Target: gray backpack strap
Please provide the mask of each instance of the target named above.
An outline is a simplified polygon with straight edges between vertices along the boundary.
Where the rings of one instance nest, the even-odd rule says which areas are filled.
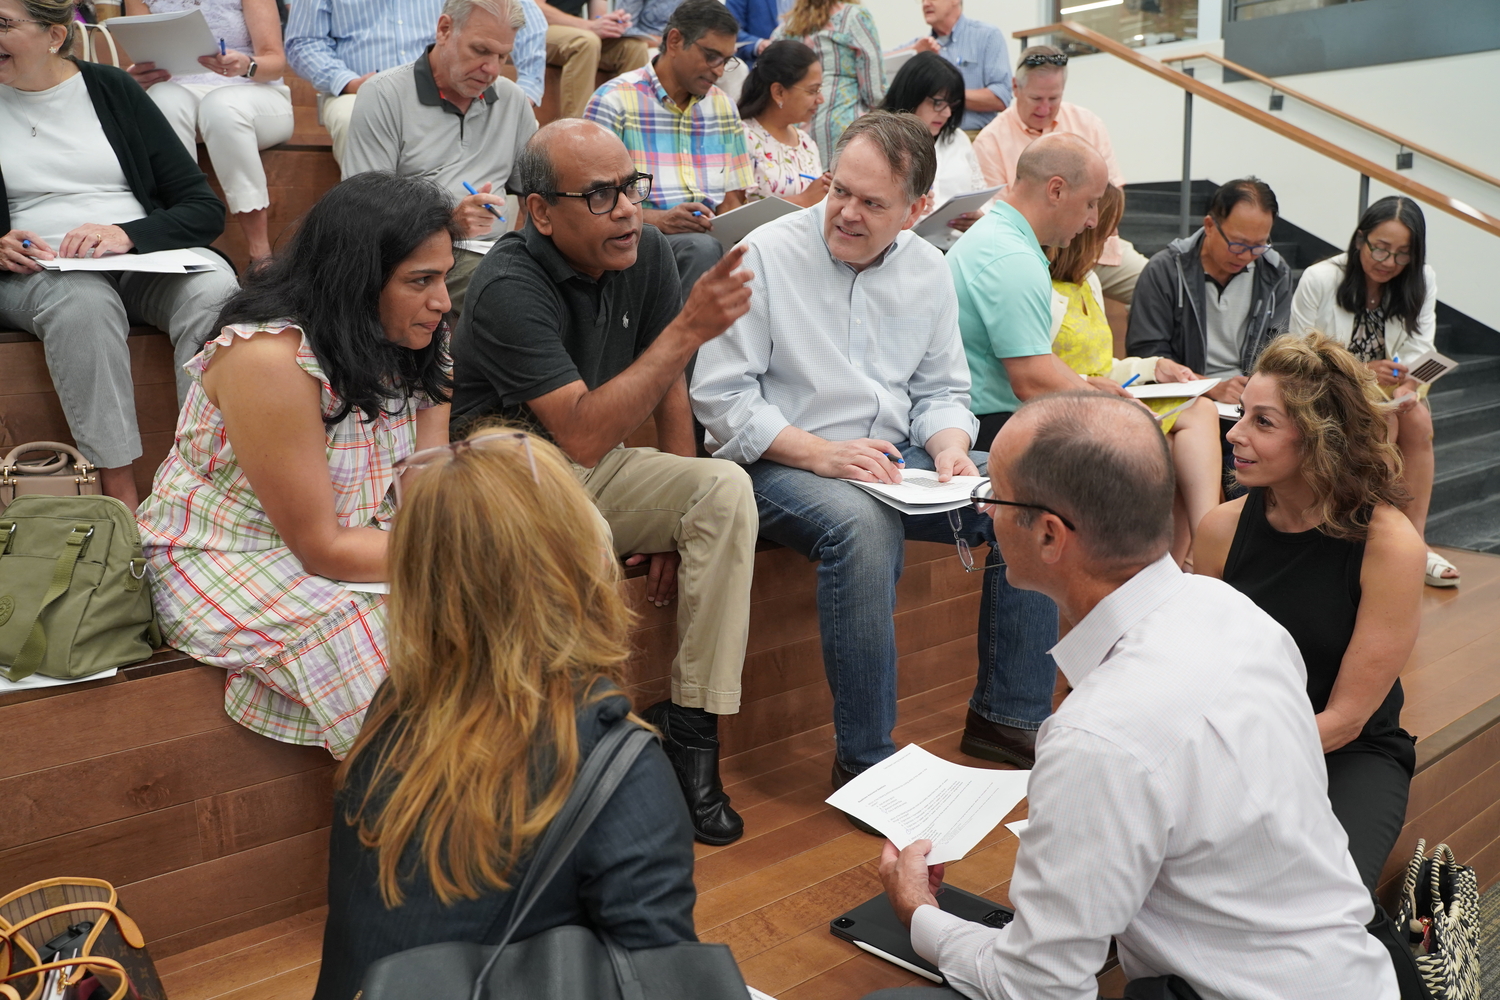
[[[482,1000],[485,983],[492,968],[552,879],[571,854],[645,748],[656,736],[627,719],[620,719],[596,745],[579,771],[569,797],[549,826],[533,855],[532,863],[517,892],[515,904],[504,933],[473,983],[469,1000]]]

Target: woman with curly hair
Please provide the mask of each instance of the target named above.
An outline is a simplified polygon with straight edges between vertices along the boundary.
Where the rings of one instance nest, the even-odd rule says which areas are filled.
[[[1262,353],[1242,397],[1243,416],[1229,432],[1236,477],[1249,493],[1210,512],[1199,526],[1195,572],[1218,577],[1247,595],[1290,633],[1305,661],[1308,689],[1324,751],[1332,806],[1348,835],[1350,852],[1361,877],[1371,890],[1402,828],[1415,760],[1413,738],[1399,726],[1403,695],[1398,676],[1417,639],[1425,546],[1402,509],[1411,499],[1402,482],[1401,455],[1387,437],[1385,402],[1373,371],[1337,343],[1316,334],[1279,337]]]

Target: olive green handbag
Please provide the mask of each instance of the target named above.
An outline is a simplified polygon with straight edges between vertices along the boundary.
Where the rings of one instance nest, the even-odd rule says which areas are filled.
[[[15,682],[35,673],[58,679],[74,679],[146,659],[159,642],[140,540],[133,514],[122,502],[109,496],[18,496],[0,514],[0,676]]]

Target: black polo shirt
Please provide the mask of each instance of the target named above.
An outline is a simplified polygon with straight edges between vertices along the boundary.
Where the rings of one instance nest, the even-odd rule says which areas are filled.
[[[480,262],[470,282],[464,313],[451,339],[455,384],[451,426],[456,437],[478,418],[497,416],[545,431],[525,403],[581,379],[590,391],[627,369],[679,312],[681,292],[674,257],[665,237],[652,225],[643,226],[636,263],[628,270],[604,273],[597,281],[575,271],[546,236],[529,223],[523,230],[505,234]]]

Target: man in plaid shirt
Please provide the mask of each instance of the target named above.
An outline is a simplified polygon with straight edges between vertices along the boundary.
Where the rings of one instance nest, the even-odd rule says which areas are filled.
[[[668,19],[659,55],[643,67],[609,81],[596,91],[583,116],[618,134],[632,156],[637,170],[654,176],[650,198],[644,205],[645,220],[666,235],[676,260],[684,302],[698,278],[721,258],[725,249],[711,233],[715,215],[744,205],[744,190],[754,179],[742,124],[735,103],[714,84],[734,65],[739,25],[720,0],[685,0]]]

